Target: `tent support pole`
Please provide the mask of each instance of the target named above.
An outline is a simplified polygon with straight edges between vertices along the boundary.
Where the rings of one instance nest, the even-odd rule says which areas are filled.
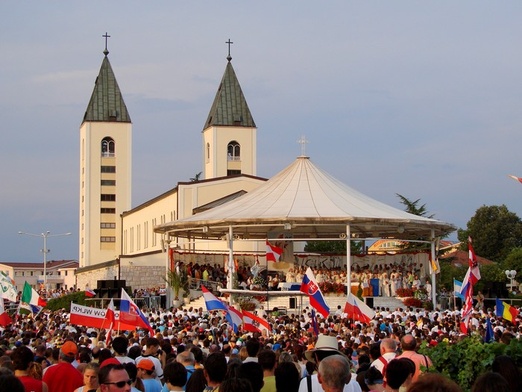
[[[347,302],[351,291],[351,236],[350,225],[346,225],[346,257],[347,279]]]
[[[233,282],[232,284],[233,278],[234,269],[233,252],[233,230],[232,226],[229,226],[229,231],[227,240],[228,240],[229,255],[228,260],[228,274],[227,285],[227,289],[231,290],[233,287]]]
[[[436,271],[431,267],[432,272],[431,277],[432,282],[431,295],[432,299],[433,309],[434,311],[436,308],[437,301],[436,294]],[[436,264],[436,260],[435,247],[436,241],[434,229],[432,229],[431,232],[431,262]]]

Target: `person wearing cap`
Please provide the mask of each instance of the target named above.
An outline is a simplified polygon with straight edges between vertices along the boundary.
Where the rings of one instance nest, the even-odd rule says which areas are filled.
[[[77,345],[72,341],[65,341],[61,347],[59,353],[59,359],[57,364],[47,368],[43,376],[43,380],[47,385],[50,392],[71,392],[83,385],[83,376],[72,364],[78,352]]]
[[[331,355],[343,355],[339,350],[338,343],[336,337],[320,334],[315,345],[315,347],[305,352],[305,356],[307,360],[316,364],[316,365],[320,365],[321,361]],[[299,387],[299,392],[323,392],[324,390],[318,379],[318,374],[313,374],[305,377],[301,380]],[[357,381],[350,376],[342,390],[344,392],[361,392],[361,388]]]
[[[146,348],[143,354],[136,358],[135,362],[138,368],[141,360],[145,359],[149,359],[153,362],[155,369],[155,378],[161,382],[163,377],[163,370],[162,363],[158,357],[159,355],[163,361],[164,353],[160,349],[159,339],[153,337],[149,337],[146,342]]]
[[[145,390],[144,392],[161,392],[162,388],[162,383],[155,379],[154,374],[155,368],[154,364],[151,359],[147,358],[143,358],[137,365],[138,373],[138,377],[142,380]]]

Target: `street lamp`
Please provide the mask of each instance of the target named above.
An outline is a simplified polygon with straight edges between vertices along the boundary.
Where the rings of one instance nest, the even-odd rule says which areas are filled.
[[[510,279],[510,286],[512,291],[514,291],[513,286],[514,288],[514,280],[517,274],[517,271],[515,270],[506,270],[505,273],[508,279]]]
[[[44,232],[39,234],[36,234],[19,231],[18,234],[31,236],[36,237],[42,237],[43,239],[43,249],[40,250],[43,254],[43,263],[44,285],[44,289],[47,289],[47,278],[46,269],[47,259],[47,255],[50,251],[51,250],[47,248],[47,238],[49,237],[68,236],[72,233],[53,234],[49,231]]]

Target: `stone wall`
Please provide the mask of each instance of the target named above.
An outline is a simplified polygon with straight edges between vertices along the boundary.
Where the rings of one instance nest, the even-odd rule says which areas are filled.
[[[112,265],[110,266],[103,267],[96,269],[92,269],[87,271],[77,272],[76,276],[77,280],[77,286],[80,290],[84,290],[87,286],[92,289],[97,289],[97,280],[112,280],[118,277],[118,265]]]
[[[133,290],[137,289],[157,287],[165,284],[163,277],[165,277],[165,266],[132,266],[121,266],[121,279],[126,279],[126,285],[131,287]]]

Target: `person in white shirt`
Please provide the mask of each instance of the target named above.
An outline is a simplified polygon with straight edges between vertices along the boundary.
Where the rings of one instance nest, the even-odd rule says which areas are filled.
[[[337,340],[335,336],[331,336],[320,334],[318,337],[316,344],[314,348],[305,352],[305,356],[308,360],[320,365],[322,360],[333,355],[343,355],[339,350]],[[331,389],[324,389],[322,384],[319,381],[317,373],[303,378],[300,383],[299,388],[299,392],[327,392],[334,391]],[[350,377],[340,392],[361,392],[361,387],[355,379]],[[346,361],[348,365],[347,369],[349,370],[349,361]]]
[[[396,357],[397,343],[394,339],[386,338],[381,341],[380,350],[381,356],[372,362],[371,367],[374,367],[380,371],[384,376],[384,368],[390,361]]]

